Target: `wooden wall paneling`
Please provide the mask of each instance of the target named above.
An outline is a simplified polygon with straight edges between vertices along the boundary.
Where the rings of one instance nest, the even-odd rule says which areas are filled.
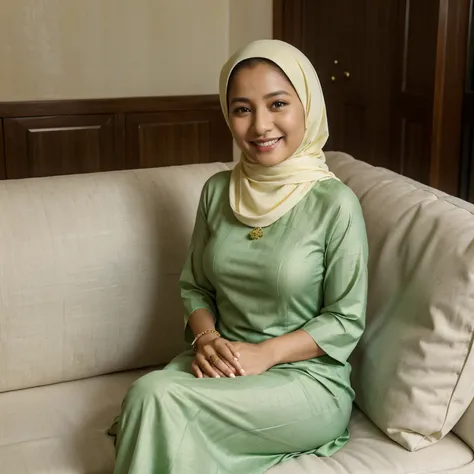
[[[430,176],[430,161],[432,126],[432,116],[434,92],[439,4],[431,0],[400,0],[398,6],[398,24],[396,64],[392,110],[393,119],[391,168],[418,181],[428,184]]]
[[[6,162],[5,169],[6,178],[21,178],[63,174],[104,171],[137,167],[170,165],[214,161],[232,161],[232,138],[221,112],[218,95],[200,96],[148,97],[130,98],[0,103],[0,119],[4,118]]]
[[[436,68],[434,92],[432,148],[431,152],[430,185],[453,195],[458,195],[460,191],[461,151],[462,120],[462,112],[465,87],[470,13],[470,6],[471,0],[440,0]]]
[[[134,114],[126,114],[126,162],[128,168],[144,168],[173,165],[179,165],[220,161],[232,161],[232,140],[220,110],[214,110],[200,111],[191,110],[178,113],[174,112],[165,112]]]
[[[4,143],[3,124],[3,120],[0,120],[0,180],[5,179],[6,179],[6,167],[4,151]]]
[[[92,115],[62,116],[23,118],[9,118],[4,120],[6,169],[7,178],[11,179],[94,172],[116,169],[120,169],[122,164],[115,159],[114,150],[114,116],[109,114]]]

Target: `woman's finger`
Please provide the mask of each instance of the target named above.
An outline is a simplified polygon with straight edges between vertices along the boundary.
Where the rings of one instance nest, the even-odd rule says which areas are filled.
[[[219,378],[221,377],[215,369],[208,361],[203,354],[198,354],[196,358],[197,361],[202,372],[207,374],[208,375],[213,378]]]
[[[193,374],[194,374],[196,378],[203,378],[203,374],[196,360],[197,359],[194,359],[191,366]]]
[[[240,363],[234,352],[231,343],[224,343],[223,345],[219,345],[219,355],[226,360],[227,363],[232,365],[233,368],[235,368],[237,374],[244,375],[246,374]]]
[[[216,371],[220,376],[221,377],[227,377],[227,375],[219,370],[218,368],[214,367],[214,368]]]
[[[235,378],[234,369],[228,366],[217,353],[214,352],[214,353],[207,357],[207,359],[212,366],[217,369],[227,377],[231,378]]]
[[[230,342],[221,338],[213,344],[214,348],[218,355],[234,374],[241,374],[242,369],[238,361],[233,354],[232,347]]]
[[[234,344],[229,341],[228,342],[226,339],[225,344],[229,349],[235,358],[239,359],[240,357],[240,356],[239,352],[235,349]]]
[[[217,369],[226,377],[235,378],[234,369],[229,367],[219,356],[216,352],[216,348],[210,345],[204,347],[202,352],[206,360],[208,361],[210,365]]]

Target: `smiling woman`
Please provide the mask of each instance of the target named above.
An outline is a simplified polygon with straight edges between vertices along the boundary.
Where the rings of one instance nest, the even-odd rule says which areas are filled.
[[[273,465],[304,453],[327,457],[345,445],[349,437],[348,426],[354,394],[350,384],[348,358],[364,330],[367,277],[367,239],[359,202],[353,193],[328,170],[322,150],[328,134],[324,102],[318,78],[306,56],[288,44],[277,41],[258,41],[247,46],[224,65],[220,79],[220,99],[224,116],[243,154],[232,172],[221,172],[210,178],[203,189],[188,257],[180,278],[181,294],[185,309],[186,337],[193,347],[175,358],[164,370],[153,372],[138,380],[127,393],[117,425],[117,456],[115,474],[210,474],[263,473]]]
[[[272,166],[277,165],[296,152],[303,139],[305,128],[305,118],[304,109],[295,89],[285,74],[274,62],[261,58],[253,58],[241,62],[233,71],[229,79],[228,91],[229,123],[238,146],[246,155],[248,159],[264,166]]]

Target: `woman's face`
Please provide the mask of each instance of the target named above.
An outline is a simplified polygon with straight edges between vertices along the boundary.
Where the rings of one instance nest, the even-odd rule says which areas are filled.
[[[265,63],[257,63],[256,65],[245,67],[237,71],[232,80],[228,94],[229,121],[232,132],[237,144],[250,160],[264,166],[270,167],[279,164],[294,154],[302,142],[305,131],[305,118],[304,109],[295,90],[289,81],[277,68]]]

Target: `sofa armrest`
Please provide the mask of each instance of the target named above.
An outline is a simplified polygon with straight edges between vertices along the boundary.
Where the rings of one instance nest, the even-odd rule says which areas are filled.
[[[459,421],[453,429],[453,432],[458,436],[468,445],[474,450],[474,401],[473,401]]]

